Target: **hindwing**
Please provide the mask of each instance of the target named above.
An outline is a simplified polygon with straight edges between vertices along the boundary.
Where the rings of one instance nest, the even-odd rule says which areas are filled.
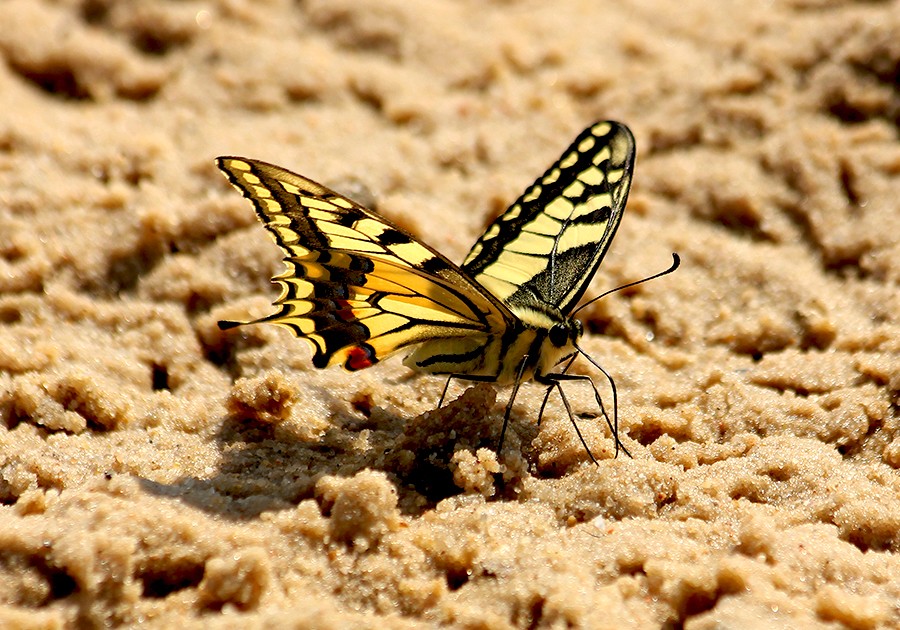
[[[466,273],[504,302],[517,314],[533,311],[546,312],[548,306],[564,314],[569,313],[582,296],[609,247],[621,219],[631,182],[635,151],[634,138],[626,126],[606,120],[595,124],[579,135],[562,157],[539,178],[496,220],[491,224],[471,249],[462,267]]]
[[[221,157],[216,161],[231,181],[253,204],[259,216],[285,254],[286,271],[272,279],[283,291],[274,304],[281,308],[273,314],[250,323],[265,322],[280,324],[312,343],[316,368],[342,363],[349,370],[365,368],[400,349],[426,341],[495,335],[514,325],[515,318],[503,304],[470,279],[459,267],[385,218],[311,180],[265,162],[235,157]],[[219,322],[224,329],[240,324],[236,322]]]

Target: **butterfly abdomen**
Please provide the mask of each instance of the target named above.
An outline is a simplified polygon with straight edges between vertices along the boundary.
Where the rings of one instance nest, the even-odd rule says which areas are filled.
[[[404,360],[404,364],[411,368],[437,375],[451,374],[459,378],[494,382],[500,385],[508,385],[520,378],[525,381],[532,377],[539,354],[540,340],[546,337],[546,332],[527,326],[516,326],[508,329],[502,334],[488,335],[478,335],[460,338],[427,340],[416,347],[410,355]]]

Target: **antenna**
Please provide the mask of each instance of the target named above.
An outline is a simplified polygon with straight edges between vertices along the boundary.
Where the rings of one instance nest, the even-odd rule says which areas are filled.
[[[653,280],[673,272],[680,266],[680,258],[677,253],[673,253],[673,263],[669,268],[663,271],[637,281],[625,284],[613,289],[607,291],[593,298],[580,306],[571,313],[570,317],[572,317],[581,310],[593,303],[612,293],[631,287]]]

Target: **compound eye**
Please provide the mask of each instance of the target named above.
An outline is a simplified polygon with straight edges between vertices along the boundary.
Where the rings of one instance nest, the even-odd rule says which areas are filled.
[[[569,339],[569,332],[567,327],[563,323],[559,323],[551,327],[548,335],[549,339],[554,346],[559,347],[565,346]]]

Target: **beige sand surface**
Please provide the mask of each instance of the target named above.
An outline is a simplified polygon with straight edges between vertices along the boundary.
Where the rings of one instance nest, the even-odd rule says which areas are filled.
[[[226,627],[415,628],[442,625],[475,628],[900,628],[900,142],[900,3],[827,0],[719,1],[309,0],[5,0],[0,9],[0,627]],[[327,183],[355,181],[370,189],[380,211],[459,261],[482,229],[592,121],[605,118],[626,122],[637,137],[638,160],[629,209],[589,295],[661,270],[680,252],[683,267],[670,277],[609,297],[585,310],[586,347],[619,383],[621,438],[634,457],[613,457],[613,442],[582,387],[567,390],[600,466],[591,465],[556,397],[541,427],[534,425],[543,389],[523,386],[502,455],[494,453],[508,391],[455,384],[448,406],[435,411],[443,380],[411,374],[396,358],[359,373],[312,369],[308,346],[273,325],[219,332],[216,319],[269,313],[280,256],[250,208],[213,166],[217,154],[245,155],[274,162]]]

